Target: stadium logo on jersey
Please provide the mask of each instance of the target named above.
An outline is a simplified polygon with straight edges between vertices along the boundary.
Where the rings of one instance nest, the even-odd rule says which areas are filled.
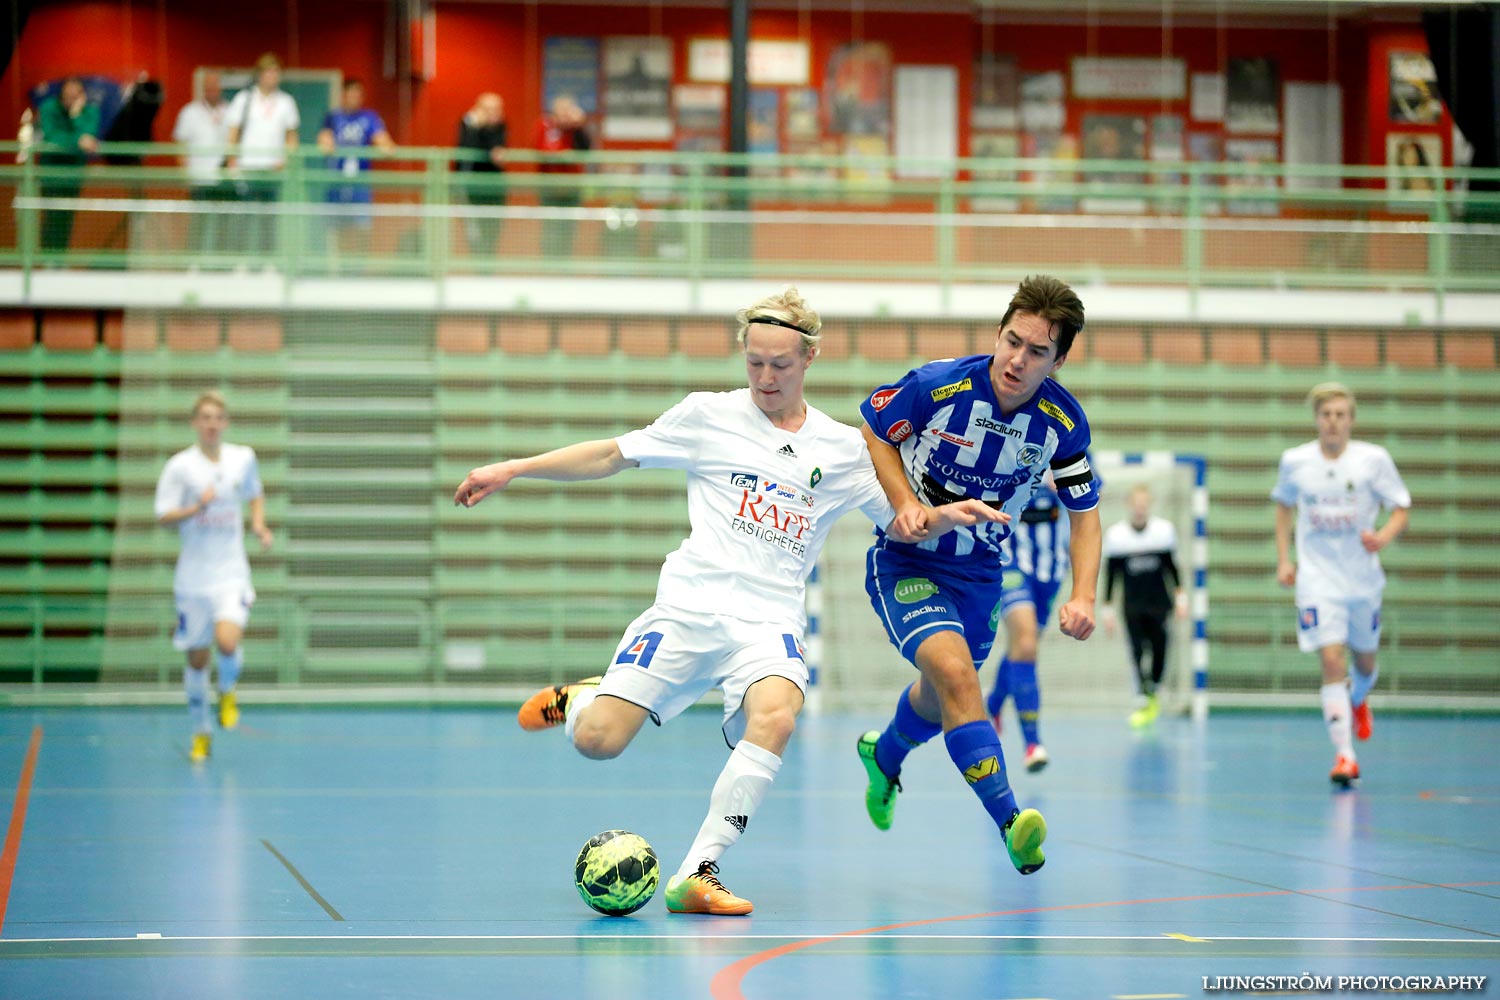
[[[823,474],[820,467],[815,467],[810,476],[810,488],[816,488],[823,478]],[[806,501],[811,507],[811,499]]]
[[[966,768],[964,774],[967,781],[972,785],[998,773],[999,769],[999,764],[996,756],[989,756]]]
[[[900,392],[900,387],[883,389],[876,392],[870,397],[870,403],[873,409],[878,412],[886,407]]]
[[[938,593],[938,588],[932,581],[926,578],[907,578],[897,582],[893,595],[900,604],[914,604]]]
[[[1024,466],[1030,466],[1035,464],[1041,460],[1042,456],[1042,451],[1041,447],[1035,444],[1027,444],[1020,449],[1017,460],[1018,464]]]
[[[1047,400],[1041,400],[1038,404],[1038,408],[1061,423],[1067,430],[1072,431],[1075,427],[1074,423],[1061,409],[1051,402]]]
[[[930,395],[934,402],[941,402],[958,393],[972,390],[972,379],[965,378],[960,381],[943,386],[931,391]]]
[[[730,479],[732,487],[753,490],[757,488],[758,480],[758,476],[754,474],[738,472],[731,474]]]
[[[889,441],[894,444],[899,444],[907,439],[913,433],[914,427],[910,421],[903,419],[891,427],[887,432],[886,436]]]
[[[1308,607],[1301,611],[1299,619],[1299,627],[1303,630],[1308,630],[1318,627],[1318,620],[1317,609],[1314,607]]]
[[[950,433],[946,431],[937,429],[931,429],[931,433],[943,440],[961,447],[974,447],[974,442]]]
[[[1013,437],[1020,438],[1024,436],[1022,431],[1009,425],[980,416],[975,418],[974,424],[980,428],[1004,434]]]

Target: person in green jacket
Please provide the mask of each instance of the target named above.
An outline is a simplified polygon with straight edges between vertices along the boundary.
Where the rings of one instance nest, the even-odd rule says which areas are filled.
[[[77,170],[86,164],[88,156],[98,150],[99,108],[89,103],[82,80],[75,76],[66,78],[58,94],[41,103],[38,116],[43,150],[37,161],[42,167],[65,167]],[[74,212],[70,209],[50,209],[43,212],[41,224],[41,246],[44,251],[64,251],[70,243]],[[82,190],[82,176],[50,177],[44,172],[40,187],[42,198],[76,198]]]

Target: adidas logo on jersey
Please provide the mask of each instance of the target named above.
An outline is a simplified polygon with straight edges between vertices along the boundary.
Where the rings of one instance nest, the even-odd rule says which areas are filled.
[[[748,823],[748,816],[744,815],[735,815],[731,816],[725,816],[724,820],[729,823],[737,829],[739,833],[743,834]]]
[[[796,454],[789,443],[781,447],[776,454],[783,455],[792,457],[796,457]]]

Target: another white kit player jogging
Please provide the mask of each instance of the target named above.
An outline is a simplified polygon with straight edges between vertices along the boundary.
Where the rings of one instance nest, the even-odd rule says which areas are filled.
[[[1337,756],[1329,780],[1346,788],[1361,775],[1351,740],[1351,721],[1359,740],[1369,739],[1373,726],[1366,698],[1378,677],[1376,654],[1380,638],[1381,606],[1385,577],[1377,554],[1406,529],[1411,498],[1387,450],[1377,445],[1350,439],[1355,415],[1354,394],[1337,382],[1315,385],[1308,397],[1315,415],[1318,440],[1284,451],[1272,497],[1276,502],[1277,580],[1284,586],[1295,586],[1300,650],[1319,653],[1322,670],[1321,698],[1324,716]],[[1294,511],[1297,562],[1289,555]],[[1377,532],[1376,519],[1382,506],[1391,514]],[[1354,670],[1347,673],[1345,646],[1354,653]]]
[[[821,321],[793,288],[738,313],[749,387],[730,392],[691,394],[645,429],[473,470],[456,491],[455,502],[468,508],[520,476],[563,481],[601,479],[631,467],[677,468],[686,471],[691,535],[664,562],[654,605],[628,626],[603,676],[542,689],[518,712],[521,727],[534,731],[562,724],[578,752],[594,760],[617,757],[650,718],[659,724],[678,715],[715,686],[724,691],[724,737],[733,750],[712,791],[707,816],[664,895],[671,912],[742,915],[754,908],[717,881],[718,861],[745,830],[778,771],[803,702],[809,674],[802,654],[805,584],[835,519],[857,507],[887,531],[894,517],[859,433],[805,404],[804,375],[817,353]],[[915,528],[914,540],[937,536],[957,525],[1005,519],[976,500],[942,506]]]
[[[173,581],[177,620],[173,644],[188,654],[183,680],[194,728],[191,760],[203,761],[211,754],[207,668],[212,647],[218,651],[219,724],[233,729],[240,719],[234,689],[242,667],[241,638],[255,597],[244,542],[243,508],[249,503],[252,529],[266,549],[274,538],[265,523],[263,492],[254,451],[249,447],[222,442],[229,421],[223,395],[212,390],[201,393],[193,405],[192,422],[198,443],[171,456],[155,489],[155,515],[162,526],[177,526],[182,544]]]

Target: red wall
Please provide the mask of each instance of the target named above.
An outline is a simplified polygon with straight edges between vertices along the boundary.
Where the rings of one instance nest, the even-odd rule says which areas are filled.
[[[196,0],[58,0],[31,13],[13,59],[0,78],[0,122],[15,123],[31,85],[73,72],[101,73],[127,80],[143,69],[164,82],[168,102],[156,125],[157,138],[167,139],[178,108],[189,98],[192,70],[199,65],[247,66],[263,51],[275,50],[289,66],[339,69],[366,82],[369,103],[382,112],[397,141],[408,145],[451,145],[459,118],[479,91],[494,89],[506,98],[513,145],[529,145],[539,107],[542,42],[549,36],[667,35],[676,41],[676,76],[684,81],[689,38],[728,35],[724,5],[700,8],[439,2],[436,8],[437,75],[430,81],[384,79],[386,0],[303,0],[293,4],[209,4]],[[996,52],[1016,54],[1022,71],[1065,70],[1072,55],[1174,55],[1186,60],[1189,73],[1221,71],[1227,57],[1266,56],[1276,59],[1283,80],[1338,81],[1345,94],[1345,157],[1348,162],[1384,163],[1387,60],[1391,49],[1424,49],[1419,25],[1342,23],[1333,37],[1320,22],[1307,27],[1177,26],[1165,38],[1161,28],[1078,24],[981,26],[967,15],[780,11],[755,12],[751,35],[771,39],[811,38],[813,85],[820,85],[829,54],[840,44],[858,39],[886,42],[896,63],[957,64],[962,108],[967,108],[973,59],[987,39]],[[1188,113],[1187,102],[1069,101],[1067,130],[1077,135],[1084,113]],[[967,114],[960,114],[961,138],[967,150]],[[1188,121],[1194,131],[1217,127]]]

